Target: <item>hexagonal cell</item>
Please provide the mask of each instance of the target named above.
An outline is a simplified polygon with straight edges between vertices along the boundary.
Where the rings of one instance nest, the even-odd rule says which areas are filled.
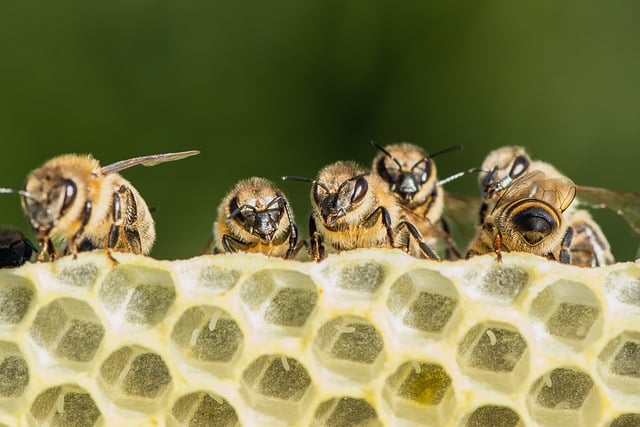
[[[546,426],[569,426],[583,427],[597,425],[600,415],[600,408],[599,393],[592,379],[587,374],[573,368],[557,368],[539,378],[534,382],[527,399],[527,406],[532,417],[539,423]]]
[[[199,271],[197,280],[198,284],[216,294],[224,293],[232,289],[237,282],[240,276],[240,271],[233,269],[227,269],[214,264],[210,264],[205,266]]]
[[[531,314],[534,320],[543,325],[545,330],[550,336],[574,349],[581,349],[598,337],[601,330],[603,321],[602,308],[596,296],[589,288],[582,284],[566,280],[560,280],[546,288],[532,301]]]
[[[164,270],[140,266],[121,264],[112,270],[103,281],[99,293],[99,298],[108,312],[111,323],[117,325],[127,322],[133,324],[152,326],[161,321],[169,308],[174,302],[176,295],[172,278],[168,271]]]
[[[633,414],[624,414],[618,417],[609,424],[609,427],[636,427],[640,426],[640,413]]]
[[[620,314],[631,313],[635,315],[640,314],[640,268],[636,265],[629,265],[625,269],[614,271],[607,275],[604,282],[604,288],[606,291],[607,298],[611,301],[613,305],[624,305],[626,310],[620,310]]]
[[[13,343],[4,341],[0,341],[0,405],[6,406],[16,402],[19,397],[23,394],[29,382],[29,369],[27,363],[17,345]]]
[[[474,296],[496,303],[507,304],[513,302],[521,293],[526,286],[529,280],[529,274],[524,270],[517,266],[492,263],[487,271],[474,272],[467,276],[467,282]]]
[[[502,406],[487,405],[477,409],[467,417],[463,425],[466,427],[524,427],[524,425],[518,414],[510,408]]]
[[[365,381],[377,375],[384,358],[383,355],[384,343],[380,334],[377,329],[363,318],[355,316],[342,316],[325,323],[319,330],[313,345],[314,353],[322,365],[329,370],[359,381]]]
[[[11,273],[4,271],[0,271],[0,326],[7,326],[16,325],[21,322],[28,310],[36,291],[33,283],[26,279]]]
[[[384,265],[370,260],[349,260],[345,261],[335,261],[331,263],[323,270],[323,274],[329,278],[328,282],[337,290],[349,292],[351,294],[361,294],[364,296],[368,296],[374,293],[380,288],[386,277]]]
[[[394,415],[401,418],[406,418],[421,423],[427,421],[433,425],[443,425],[451,418],[455,404],[451,378],[440,365],[415,361],[403,363],[387,380],[383,392],[383,397]]]
[[[475,326],[465,335],[458,348],[458,363],[465,374],[488,383],[501,390],[512,390],[521,384],[522,378],[526,378],[528,367],[528,348],[526,340],[514,326],[505,323],[495,322],[486,322]]]
[[[29,417],[32,424],[60,427],[81,427],[99,425],[102,421],[102,414],[89,393],[84,389],[76,385],[70,384],[66,384],[48,389],[38,395],[31,406]]]
[[[221,368],[219,374],[229,373],[228,364],[232,362],[238,354],[244,338],[243,334],[235,320],[225,310],[212,306],[196,306],[188,309],[181,315],[174,327],[171,335],[172,341],[184,357],[191,363],[203,368],[211,368],[216,369],[216,365]]]
[[[105,334],[105,330],[96,314],[88,303],[74,298],[59,298],[46,305],[39,310],[30,329],[30,334],[34,342],[48,353],[50,357],[58,362],[78,362],[85,363],[91,361],[100,347]]]
[[[55,261],[52,265],[52,271],[57,281],[64,285],[77,288],[91,288],[96,281],[99,269],[104,267],[104,265],[97,265],[94,254],[80,253],[76,260],[72,257],[63,257]]]
[[[598,358],[598,369],[604,381],[611,387],[630,393],[640,395],[640,331],[625,331],[609,342],[600,354]]]
[[[305,404],[311,394],[312,383],[309,375],[305,367],[295,359],[282,355],[262,355],[248,366],[242,375],[241,391],[251,407],[265,413],[289,420],[295,420],[306,408]]]
[[[164,394],[172,380],[168,367],[159,355],[141,346],[134,345],[123,347],[111,354],[103,363],[100,369],[100,382],[110,399],[119,405],[140,411],[150,410],[156,405],[160,405]]]
[[[255,273],[242,284],[240,291],[240,297],[247,312],[254,320],[253,326],[260,326],[260,323],[278,327],[277,331],[281,332],[281,327],[296,328],[299,333],[314,310],[318,299],[318,292],[314,283],[309,276],[299,272],[290,270],[276,269],[272,270],[262,270]]]
[[[459,295],[452,282],[437,272],[426,269],[416,269],[408,272],[399,277],[392,285],[386,302],[386,306],[395,318],[402,322],[402,325],[431,337],[440,336],[444,331],[446,325],[451,324],[458,316],[456,310],[459,299]]]
[[[198,391],[181,397],[176,401],[172,408],[167,421],[169,425],[173,426],[196,427],[235,427],[240,425],[235,409],[224,399],[218,395],[205,391]]]
[[[320,404],[315,413],[312,423],[312,427],[381,427],[383,425],[379,419],[375,410],[365,399],[360,399],[349,397],[336,397]]]

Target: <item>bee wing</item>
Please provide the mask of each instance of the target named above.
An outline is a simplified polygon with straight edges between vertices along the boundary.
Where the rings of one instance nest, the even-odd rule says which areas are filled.
[[[168,153],[144,156],[125,160],[113,163],[101,168],[99,172],[102,175],[106,175],[118,172],[137,165],[150,166],[154,166],[161,163],[178,160],[201,153],[197,150],[188,151],[173,153]]]
[[[632,192],[628,192],[609,190],[604,188],[584,186],[577,186],[577,196],[579,203],[585,203],[594,208],[607,208],[622,216],[629,224],[636,234],[640,235],[640,194]]]
[[[480,218],[481,199],[479,195],[475,197],[446,191],[444,193],[444,210],[443,215],[451,229],[451,233],[456,242],[469,242],[475,234]]]
[[[516,179],[507,189],[500,199],[511,200],[526,198],[534,198],[545,202],[563,211],[567,209],[573,201],[576,195],[576,187],[572,180],[562,176],[551,178],[546,178],[544,171],[536,170],[527,173]],[[500,200],[496,205],[500,205]]]

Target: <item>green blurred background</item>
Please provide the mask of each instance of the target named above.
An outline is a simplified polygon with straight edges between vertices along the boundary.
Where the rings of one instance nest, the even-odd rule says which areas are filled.
[[[640,132],[640,2],[612,2],[488,1],[479,2],[301,1],[91,0],[58,2],[5,0],[0,3],[0,186],[22,187],[26,174],[50,157],[67,152],[92,153],[104,164],[140,155],[190,149],[202,150],[199,156],[150,168],[137,167],[123,173],[156,210],[158,241],[151,255],[161,258],[184,258],[199,254],[207,243],[218,203],[235,181],[254,175],[276,179],[292,201],[300,226],[306,233],[309,185],[278,180],[284,174],[314,176],[320,167],[337,159],[352,159],[368,165],[375,154],[370,139],[384,144],[406,139],[434,152],[457,143],[466,149],[437,158],[441,177],[481,163],[488,150],[509,144],[524,145],[535,158],[550,161],[578,183],[639,192],[638,167]],[[624,221],[612,213],[596,212],[620,259],[632,259],[639,244]],[[16,196],[0,197],[0,223],[28,228]],[[477,195],[475,176],[448,185],[450,191]]]

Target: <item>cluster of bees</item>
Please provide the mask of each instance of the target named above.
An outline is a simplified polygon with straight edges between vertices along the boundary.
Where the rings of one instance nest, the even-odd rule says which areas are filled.
[[[308,239],[301,240],[288,199],[273,181],[256,177],[240,181],[221,202],[207,253],[253,252],[290,259],[299,257],[304,246],[309,258],[320,262],[328,252],[370,247],[399,248],[416,257],[437,260],[444,258],[451,260],[494,252],[500,262],[503,252],[526,252],[573,265],[593,267],[614,263],[608,241],[583,204],[612,209],[624,216],[636,233],[640,233],[639,194],[576,185],[551,165],[532,159],[522,147],[508,146],[491,152],[480,166],[438,181],[434,158],[417,145],[402,143],[383,146],[372,143],[379,150],[369,170],[351,161],[338,161],[322,168],[316,178],[285,176],[284,180],[306,181],[311,184],[311,210]],[[96,249],[148,254],[155,239],[154,221],[144,200],[133,186],[117,172],[136,165],[148,166],[196,155],[198,150],[133,158],[102,167],[91,156],[65,155],[51,159],[29,174],[23,190],[0,188],[0,193],[16,193],[21,196],[22,206],[39,242],[39,250],[18,231],[11,229],[0,230],[0,266],[19,266],[37,253],[40,260]],[[481,195],[478,199],[444,192],[443,185],[454,178],[477,172]],[[451,236],[448,218],[456,217],[473,224],[476,232],[462,254]]]

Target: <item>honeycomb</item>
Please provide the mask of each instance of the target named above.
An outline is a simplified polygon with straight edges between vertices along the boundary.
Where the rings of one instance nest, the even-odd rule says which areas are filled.
[[[115,261],[101,251],[0,271],[0,425],[7,426],[337,426],[596,426],[627,427],[640,425],[640,264],[626,263],[591,269],[564,265],[526,254],[505,254],[501,264],[492,256],[479,256],[467,261],[437,262],[412,258],[399,250],[363,249],[332,255],[320,263],[289,261],[252,254],[207,255],[186,260],[168,261],[114,252]]]

